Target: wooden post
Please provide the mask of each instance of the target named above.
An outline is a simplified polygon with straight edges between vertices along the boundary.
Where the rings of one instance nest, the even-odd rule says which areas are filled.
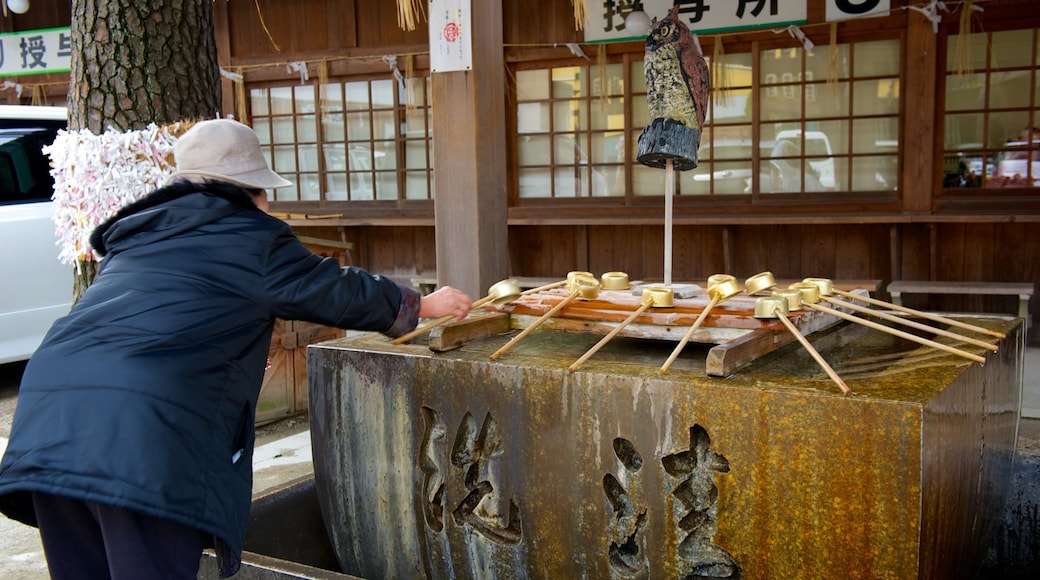
[[[509,268],[506,184],[508,180],[506,150],[506,92],[505,69],[502,41],[502,4],[498,2],[471,2],[472,70],[431,73],[431,90],[435,114],[432,118],[432,128],[438,142],[451,145],[434,147],[436,269],[439,284],[457,287],[471,296],[481,296],[484,289],[507,276]]]

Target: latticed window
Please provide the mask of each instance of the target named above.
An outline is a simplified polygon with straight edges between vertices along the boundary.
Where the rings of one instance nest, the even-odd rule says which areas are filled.
[[[594,66],[568,66],[545,69],[521,70],[517,72],[517,129],[518,193],[520,198],[550,197],[555,198],[598,197],[624,195],[624,127],[623,64],[613,63],[601,68]]]
[[[429,79],[410,79],[406,84],[390,79],[332,81],[322,86],[316,83],[285,87],[251,88],[249,95],[252,126],[273,169],[294,184],[268,193],[274,201],[316,202],[322,206],[345,202],[428,200],[433,198],[432,167],[432,132],[428,94]]]
[[[698,154],[698,168],[676,174],[675,193],[700,196],[814,193],[835,201],[831,192],[875,192],[888,196],[899,188],[900,39],[837,44],[817,47],[810,53],[801,48],[769,48],[754,44],[751,52],[722,53],[714,67],[708,58],[718,90],[713,95]],[[643,127],[650,124],[642,59],[626,63],[596,64],[516,71],[518,198],[632,197],[664,194],[665,172],[636,162],[637,140]]]
[[[1040,74],[1040,32],[1036,28],[966,34],[952,34],[946,37],[945,111],[943,132],[943,188],[1040,188]]]

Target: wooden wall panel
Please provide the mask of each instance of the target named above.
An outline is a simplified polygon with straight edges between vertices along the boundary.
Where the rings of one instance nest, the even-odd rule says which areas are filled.
[[[261,0],[257,2],[231,2],[227,5],[232,63],[261,62],[273,59],[292,60],[324,54],[332,55],[348,53],[353,49],[368,49],[376,52],[382,47],[428,45],[428,28],[425,20],[419,20],[414,31],[404,31],[397,25],[397,3],[383,0],[378,2],[359,2],[355,0],[297,0],[293,2],[278,0]]]
[[[837,272],[837,245],[846,239],[856,239],[859,232],[851,232],[840,226],[829,225],[812,228],[812,234],[808,236],[809,228],[800,228],[806,230],[800,236],[802,242],[801,247],[800,273],[797,277],[820,277],[812,272]],[[829,277],[837,277],[835,274]]]
[[[582,42],[584,34],[575,30],[572,3],[558,0],[507,0],[503,5],[503,38],[505,44],[528,44]],[[588,9],[597,9],[594,3],[587,3]]]
[[[723,267],[722,244],[722,233],[721,228],[710,226],[684,226],[673,228],[672,259],[673,280],[679,281],[700,282],[716,271],[722,271]],[[663,255],[663,228],[662,230],[661,252]]]
[[[834,273],[834,278],[856,279],[865,278],[873,278],[871,265],[875,259],[874,252],[875,246],[873,242],[873,233],[876,228],[856,226],[854,232],[850,232],[851,227],[832,226],[830,240],[833,245],[833,262],[829,267]],[[812,275],[807,272],[820,271],[823,268],[806,268],[807,276]],[[887,245],[882,247],[887,251]]]
[[[386,0],[374,1],[357,1],[356,33],[358,46],[364,48],[375,48],[383,46],[394,46],[416,44],[428,45],[428,27],[427,18],[417,18],[415,31],[403,31],[398,24],[397,1],[391,2]]]

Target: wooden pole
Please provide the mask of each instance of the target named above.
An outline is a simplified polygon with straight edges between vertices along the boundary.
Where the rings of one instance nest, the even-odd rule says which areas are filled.
[[[518,342],[532,332],[543,323],[558,312],[579,296],[579,292],[575,291],[568,296],[553,307],[533,323],[526,328],[499,349],[490,355],[489,360],[494,361],[511,348]]]
[[[721,296],[717,294],[713,294],[709,303],[681,339],[666,361],[659,370],[660,375],[666,373],[697,329],[701,326],[706,317],[714,307],[720,300]]]
[[[809,353],[831,379],[839,387],[843,394],[848,395],[854,394],[851,390],[806,338],[801,333],[797,327],[791,322],[785,314],[777,310],[777,317],[782,322]]]
[[[666,160],[665,175],[665,220],[664,243],[664,285],[669,287],[672,283],[672,226],[673,206],[674,184],[674,168],[672,159]]]
[[[626,326],[651,306],[654,302],[650,301],[641,304],[633,313],[598,342],[568,368],[568,372],[573,372],[622,330]]]

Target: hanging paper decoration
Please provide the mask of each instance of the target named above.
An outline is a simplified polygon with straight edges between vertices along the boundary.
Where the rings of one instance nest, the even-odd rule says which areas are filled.
[[[42,149],[50,157],[52,168],[50,172],[55,179],[52,216],[59,241],[59,259],[66,264],[101,261],[89,244],[89,237],[93,230],[125,205],[138,199],[163,185],[174,169],[173,148],[177,140],[193,123],[178,123],[162,127],[151,124],[144,130],[121,132],[111,129],[98,136],[87,130],[73,131],[61,130],[52,144]]]
[[[949,12],[944,2],[937,0],[931,0],[929,4],[923,7],[917,6],[908,6],[907,9],[919,12],[925,16],[932,23],[933,33],[938,33],[938,27],[942,20],[942,16],[938,13],[940,9],[945,12]]]

